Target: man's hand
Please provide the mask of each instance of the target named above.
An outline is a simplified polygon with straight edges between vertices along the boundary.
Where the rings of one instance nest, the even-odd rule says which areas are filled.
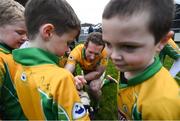
[[[79,75],[78,76],[74,76],[76,77],[74,78],[76,87],[78,90],[82,89],[83,87],[87,82],[84,77],[85,76]]]

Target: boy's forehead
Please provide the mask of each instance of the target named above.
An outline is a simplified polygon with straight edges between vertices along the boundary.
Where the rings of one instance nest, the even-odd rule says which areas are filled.
[[[103,19],[102,21],[103,37],[104,40],[108,40],[108,38],[113,38],[117,36],[124,35],[129,35],[137,31],[148,31],[148,27],[149,15],[147,14],[142,14],[144,13],[130,16],[116,16],[109,19]]]

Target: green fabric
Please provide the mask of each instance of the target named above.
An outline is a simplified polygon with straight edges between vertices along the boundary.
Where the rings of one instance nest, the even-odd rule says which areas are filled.
[[[165,56],[167,55],[171,58],[175,60],[177,60],[180,56],[180,54],[172,47],[168,44],[163,48],[163,51],[162,49],[159,55],[161,62],[164,63]]]
[[[13,53],[13,58],[14,58],[16,62],[21,63],[23,65],[27,66],[31,66],[43,64],[55,64],[59,65],[59,59],[61,59],[57,56],[51,53],[46,51],[39,48],[22,48],[24,49],[19,49],[13,50],[12,55]]]
[[[1,109],[2,119],[15,120],[26,120],[26,118],[23,112],[19,102],[18,99],[18,97],[15,89],[9,72],[8,66],[5,63],[5,66],[6,74],[4,78],[4,82],[2,88],[2,92],[4,92],[0,95],[2,96],[1,101]]]
[[[82,50],[82,55],[83,59],[86,59],[85,50],[84,46]]]
[[[133,119],[136,120],[142,120],[142,117],[140,112],[138,111],[137,106],[137,102],[136,102],[133,107],[132,111],[133,115]]]
[[[18,99],[16,91],[13,84],[9,70],[8,66],[4,61],[3,65],[4,63],[5,72],[2,72],[2,69],[0,73],[2,83],[1,81],[0,92],[0,110],[1,118],[4,120],[25,120],[27,119],[24,114],[21,107],[19,102]],[[6,54],[11,54],[13,49],[4,44],[0,43],[0,51]]]
[[[12,48],[11,48],[4,44],[0,43],[0,48],[2,48],[2,50],[0,50],[1,51],[6,54],[12,53]]]
[[[68,116],[67,118],[67,113],[59,106],[58,105],[58,104],[54,102],[52,98],[46,95],[44,92],[40,91],[39,91],[41,96],[43,109],[45,116],[47,120],[69,120]]]

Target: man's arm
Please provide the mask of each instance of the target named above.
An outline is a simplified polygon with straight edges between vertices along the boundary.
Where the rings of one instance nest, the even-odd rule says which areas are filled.
[[[75,84],[77,89],[81,89],[86,83],[86,79],[85,81],[83,74],[81,77],[81,75],[77,75],[76,77],[75,75],[74,81],[75,79]],[[68,70],[72,73],[72,75],[75,70],[75,65],[70,64],[66,64],[65,66],[66,67],[64,68]]]
[[[65,69],[69,70],[71,73],[74,73],[75,69],[75,65],[71,64],[66,64],[65,67]]]

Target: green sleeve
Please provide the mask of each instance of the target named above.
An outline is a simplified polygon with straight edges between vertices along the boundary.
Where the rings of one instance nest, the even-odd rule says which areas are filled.
[[[171,58],[175,60],[176,60],[180,57],[180,53],[178,49],[174,49],[173,47],[168,44],[167,44],[160,53],[159,57],[160,57],[161,62],[164,62],[165,56],[167,55]]]

